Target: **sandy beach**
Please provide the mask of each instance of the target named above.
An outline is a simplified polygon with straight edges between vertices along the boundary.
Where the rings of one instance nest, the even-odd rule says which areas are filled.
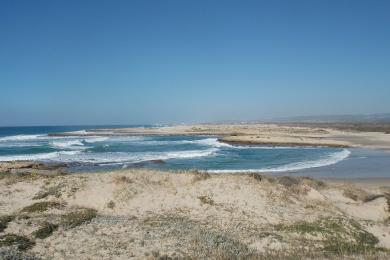
[[[219,136],[220,141],[232,144],[251,145],[286,146],[317,146],[340,147],[361,147],[373,149],[379,149],[390,150],[390,134],[388,133],[390,126],[386,125],[379,129],[365,126],[357,127],[359,125],[341,124],[336,125],[330,124],[315,124],[311,125],[303,124],[289,125],[267,124],[204,124],[200,125],[180,125],[164,127],[148,128],[129,128],[101,129],[91,130],[81,133],[80,132],[56,133],[51,135],[56,136],[70,136],[79,135],[94,136],[131,135],[206,135]]]
[[[302,259],[343,259],[347,258],[388,259],[390,246],[389,206],[390,202],[390,180],[335,180],[323,181],[300,177],[273,177],[255,174],[208,174],[195,171],[177,172],[166,172],[142,169],[130,169],[112,172],[68,174],[39,174],[29,171],[23,172],[27,164],[3,163],[0,178],[0,210],[1,214],[0,231],[1,256],[14,255],[28,259],[139,259],[232,259],[236,258],[257,259],[284,259],[294,257]],[[38,169],[43,166],[29,166]],[[19,171],[10,171],[19,167]]]

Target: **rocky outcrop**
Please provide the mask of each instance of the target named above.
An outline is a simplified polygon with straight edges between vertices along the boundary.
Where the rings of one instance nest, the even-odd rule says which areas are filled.
[[[13,162],[4,162],[0,163],[0,173],[6,173],[23,175],[24,174],[34,174],[50,176],[53,175],[66,174],[67,165],[62,163],[46,163],[30,161],[15,161]]]

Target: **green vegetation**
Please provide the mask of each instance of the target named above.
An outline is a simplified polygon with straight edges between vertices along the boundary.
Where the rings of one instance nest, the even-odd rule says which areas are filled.
[[[298,185],[300,182],[301,181],[297,178],[290,176],[283,176],[279,178],[278,179],[278,183],[286,187],[290,187],[294,185]]]
[[[0,172],[0,180],[4,179],[11,176],[11,173],[9,172]]]
[[[13,221],[15,218],[16,217],[11,215],[7,215],[5,216],[1,216],[0,219],[0,232],[3,232],[7,227],[9,222]]]
[[[201,202],[203,204],[214,205],[214,201],[208,196],[199,196],[198,198]]]
[[[66,228],[73,228],[78,226],[86,222],[91,220],[97,216],[97,211],[93,209],[90,209],[87,208],[83,209],[79,209],[78,211],[72,212],[62,216],[62,219],[61,224]]]
[[[46,189],[48,190],[44,190],[37,193],[33,198],[33,200],[43,199],[49,196],[53,196],[57,198],[59,198],[61,195],[62,194],[61,191],[63,187],[63,185],[57,185],[49,188]]]
[[[116,205],[114,201],[113,202],[112,200],[107,203],[107,208],[111,209],[115,208],[115,204]]]
[[[42,227],[37,230],[33,232],[33,236],[40,239],[44,239],[48,237],[55,231],[58,229],[58,225],[56,224],[49,223],[45,223]]]
[[[63,205],[58,202],[50,201],[44,201],[42,202],[38,202],[26,207],[21,210],[21,212],[27,213],[31,213],[42,212],[49,210],[47,209],[56,208],[61,208]]]
[[[275,226],[275,230],[284,232],[297,233],[301,235],[305,235],[308,234],[322,237],[322,244],[323,252],[327,255],[343,255],[361,253],[365,253],[371,251],[381,250],[375,246],[380,242],[377,237],[363,229],[359,223],[351,219],[335,218],[326,218],[313,222],[307,222],[303,221],[290,225],[279,225]]]
[[[11,246],[18,246],[16,247],[20,250],[25,250],[31,248],[35,243],[29,239],[25,237],[13,234],[5,234],[7,235],[0,236],[0,247]]]
[[[200,230],[194,232],[193,240],[190,242],[192,247],[192,252],[195,259],[203,258],[218,259],[250,259],[250,257],[254,255],[255,251],[251,249],[246,245],[233,237],[229,234],[222,233],[211,230]]]
[[[276,225],[275,228],[276,230],[283,231],[294,232],[302,234],[308,233],[313,234],[319,233],[323,233],[327,231],[325,228],[318,223],[313,223],[302,221],[289,226],[280,225]]]

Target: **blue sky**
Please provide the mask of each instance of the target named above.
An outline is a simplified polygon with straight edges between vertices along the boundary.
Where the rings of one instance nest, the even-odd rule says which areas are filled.
[[[342,1],[260,1],[174,0],[156,1],[111,1],[1,0],[0,8],[0,125],[113,124],[165,123],[198,122],[221,120],[246,120],[303,115],[376,113],[390,112],[390,1]]]

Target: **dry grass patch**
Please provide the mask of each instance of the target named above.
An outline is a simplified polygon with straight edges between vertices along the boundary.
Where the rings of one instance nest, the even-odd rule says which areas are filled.
[[[196,170],[194,170],[190,172],[194,174],[193,180],[192,178],[192,183],[196,183],[197,182],[206,180],[212,177],[211,176],[209,173]]]
[[[325,218],[312,222],[301,221],[290,225],[276,225],[275,230],[283,232],[299,234],[297,243],[299,244],[303,242],[312,249],[316,248],[325,255],[323,256],[360,254],[372,251],[373,252],[381,251],[383,249],[376,247],[379,241],[377,237],[365,230],[359,223],[352,219],[336,218]],[[309,235],[320,238],[318,240],[307,240],[305,235]]]
[[[32,247],[35,243],[36,242],[32,241],[26,237],[14,234],[5,234],[7,235],[0,236],[0,247],[4,247],[15,246],[20,250],[26,250]]]
[[[107,203],[107,208],[112,209],[114,209],[116,205],[114,201],[112,201],[112,200]]]
[[[210,230],[203,230],[201,229],[194,234],[190,245],[191,251],[191,258],[200,259],[198,258],[215,259],[247,259],[256,254],[255,250],[249,248],[248,246],[236,239],[230,234],[221,233]]]
[[[264,176],[260,174],[253,173],[249,175],[251,176],[249,177],[251,177],[257,181],[261,182],[264,178]]]
[[[133,180],[130,178],[126,176],[114,176],[113,179],[114,183],[117,184],[126,184],[133,183]]]
[[[300,180],[297,178],[290,176],[282,176],[277,179],[279,184],[280,184],[286,187],[291,187],[295,185],[299,185],[300,184]]]
[[[198,198],[201,202],[203,204],[213,205],[216,203],[208,196],[199,196]]]
[[[323,189],[327,187],[326,183],[320,180],[318,180],[308,177],[300,177],[301,183],[306,185],[309,186],[314,189],[319,190]]]
[[[33,200],[36,200],[43,199],[49,196],[53,196],[57,198],[59,198],[62,194],[62,190],[64,185],[62,184],[58,184],[60,185],[51,186],[53,187],[46,188],[37,193],[33,198]]]
[[[343,191],[343,195],[346,197],[351,199],[355,201],[369,202],[381,197],[385,197],[386,199],[386,194],[373,194],[366,191],[362,189],[354,187],[345,187]]]
[[[58,225],[56,224],[49,223],[45,223],[45,224],[38,229],[39,230],[34,231],[32,235],[40,239],[44,239],[48,237],[55,231],[58,229]]]
[[[97,211],[93,209],[85,208],[72,212],[62,216],[61,219],[61,225],[65,227],[66,228],[73,228],[83,224],[83,223],[87,222],[91,220],[97,216]]]
[[[5,216],[1,216],[0,219],[0,232],[3,232],[7,227],[9,222],[13,221],[15,218],[15,216],[11,215],[7,215]]]
[[[43,212],[53,208],[59,209],[63,207],[64,205],[58,202],[52,201],[44,201],[42,202],[38,202],[26,207],[21,210],[22,213],[34,213]]]

